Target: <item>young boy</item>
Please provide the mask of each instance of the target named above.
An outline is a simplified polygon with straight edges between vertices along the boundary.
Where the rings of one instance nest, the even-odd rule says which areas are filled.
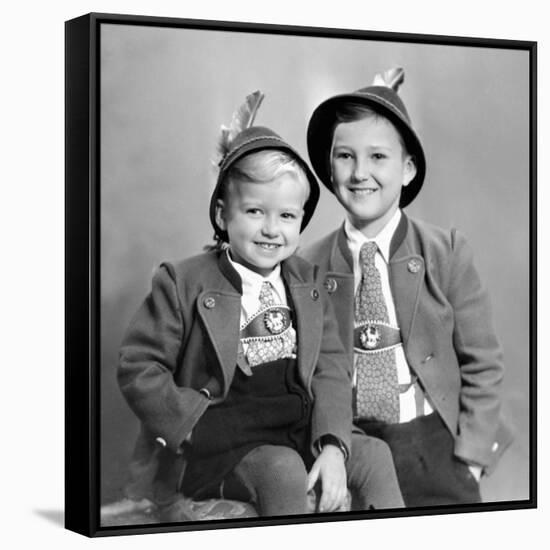
[[[229,244],[178,263],[164,263],[154,277],[152,290],[127,331],[121,350],[118,381],[126,399],[143,424],[133,468],[141,473],[129,494],[169,505],[179,490],[192,499],[227,498],[254,502],[260,516],[307,513],[307,493],[316,485],[320,488],[319,512],[335,511],[345,503],[348,481],[357,509],[403,506],[389,449],[383,442],[358,433],[352,437],[350,365],[340,342],[330,304],[311,264],[294,256],[300,233],[311,218],[320,193],[316,178],[293,148],[268,128],[251,126],[262,95],[252,94],[233,118],[233,127],[223,131],[218,181],[211,198],[210,217],[218,241]]]
[[[426,168],[424,151],[397,90],[404,79],[403,69],[395,69],[375,78],[375,84],[352,93],[332,97],[319,105],[310,119],[307,136],[309,156],[318,176],[346,210],[347,217],[342,227],[300,253],[325,272],[325,284],[334,304],[341,337],[354,361],[354,423],[368,434],[382,438],[390,445],[406,507],[480,502],[479,476],[489,471],[510,440],[510,432],[499,422],[500,390],[503,373],[501,352],[491,324],[488,299],[472,262],[472,254],[462,235],[455,230],[447,231],[406,216],[401,210],[413,201],[422,186]]]

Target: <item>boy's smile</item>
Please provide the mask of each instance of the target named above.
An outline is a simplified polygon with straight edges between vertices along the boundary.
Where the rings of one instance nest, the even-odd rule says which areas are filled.
[[[338,199],[348,212],[353,225],[370,238],[375,237],[391,218],[398,207],[402,188],[410,183],[416,173],[414,162],[404,149],[400,135],[391,122],[382,117],[369,117],[357,121],[341,123],[335,128],[331,156],[331,165],[333,188]]]
[[[233,182],[228,187],[225,200],[219,200],[216,215],[216,220],[219,226],[228,233],[232,259],[263,276],[267,276],[280,262],[294,253],[298,245],[307,192],[307,183],[299,182],[292,173],[284,173],[268,183],[242,182]]]

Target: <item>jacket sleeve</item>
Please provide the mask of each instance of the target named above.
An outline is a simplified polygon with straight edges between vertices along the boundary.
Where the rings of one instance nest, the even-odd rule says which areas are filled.
[[[339,336],[332,304],[323,289],[321,296],[324,302],[323,307],[324,313],[322,337],[317,365],[313,374],[311,387],[314,397],[314,403],[312,419],[312,440],[314,456],[319,454],[315,444],[323,435],[332,435],[338,438],[346,448],[349,457],[351,450],[352,406],[351,371],[350,356],[345,351]]]
[[[131,322],[122,342],[118,370],[118,380],[121,390],[129,405],[150,433],[164,441],[169,448],[176,452],[208,405],[209,400],[195,389],[176,386],[174,375],[178,366],[178,358],[185,328],[183,322],[175,282],[167,266],[163,265],[158,269],[153,278],[151,291]]]
[[[459,402],[458,432],[455,444],[455,455],[466,461],[485,466],[491,463],[494,444],[499,423],[500,407],[500,394],[504,370],[501,350],[495,334],[492,322],[489,299],[473,263],[473,255],[463,236],[453,230],[452,237],[453,252],[449,283],[448,296],[454,311],[454,320],[453,343],[460,368],[461,386]]]

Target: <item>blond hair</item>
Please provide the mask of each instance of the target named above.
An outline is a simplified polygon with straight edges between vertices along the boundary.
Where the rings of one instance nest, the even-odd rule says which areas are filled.
[[[227,193],[229,187],[236,183],[242,182],[255,183],[267,183],[285,174],[289,174],[294,175],[295,179],[304,185],[306,192],[306,202],[310,194],[310,184],[303,166],[301,162],[293,155],[285,151],[270,149],[265,149],[247,155],[240,159],[231,166],[227,173],[220,189],[219,198],[223,200]]]

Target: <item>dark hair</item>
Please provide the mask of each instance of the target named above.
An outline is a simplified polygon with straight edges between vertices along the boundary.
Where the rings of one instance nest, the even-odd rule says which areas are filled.
[[[381,119],[387,120],[395,128],[405,155],[410,155],[410,149],[408,146],[404,137],[399,129],[392,121],[375,109],[360,102],[345,102],[337,106],[334,112],[334,121],[331,128],[331,141],[333,138],[335,129],[339,124],[358,121],[368,118]]]

